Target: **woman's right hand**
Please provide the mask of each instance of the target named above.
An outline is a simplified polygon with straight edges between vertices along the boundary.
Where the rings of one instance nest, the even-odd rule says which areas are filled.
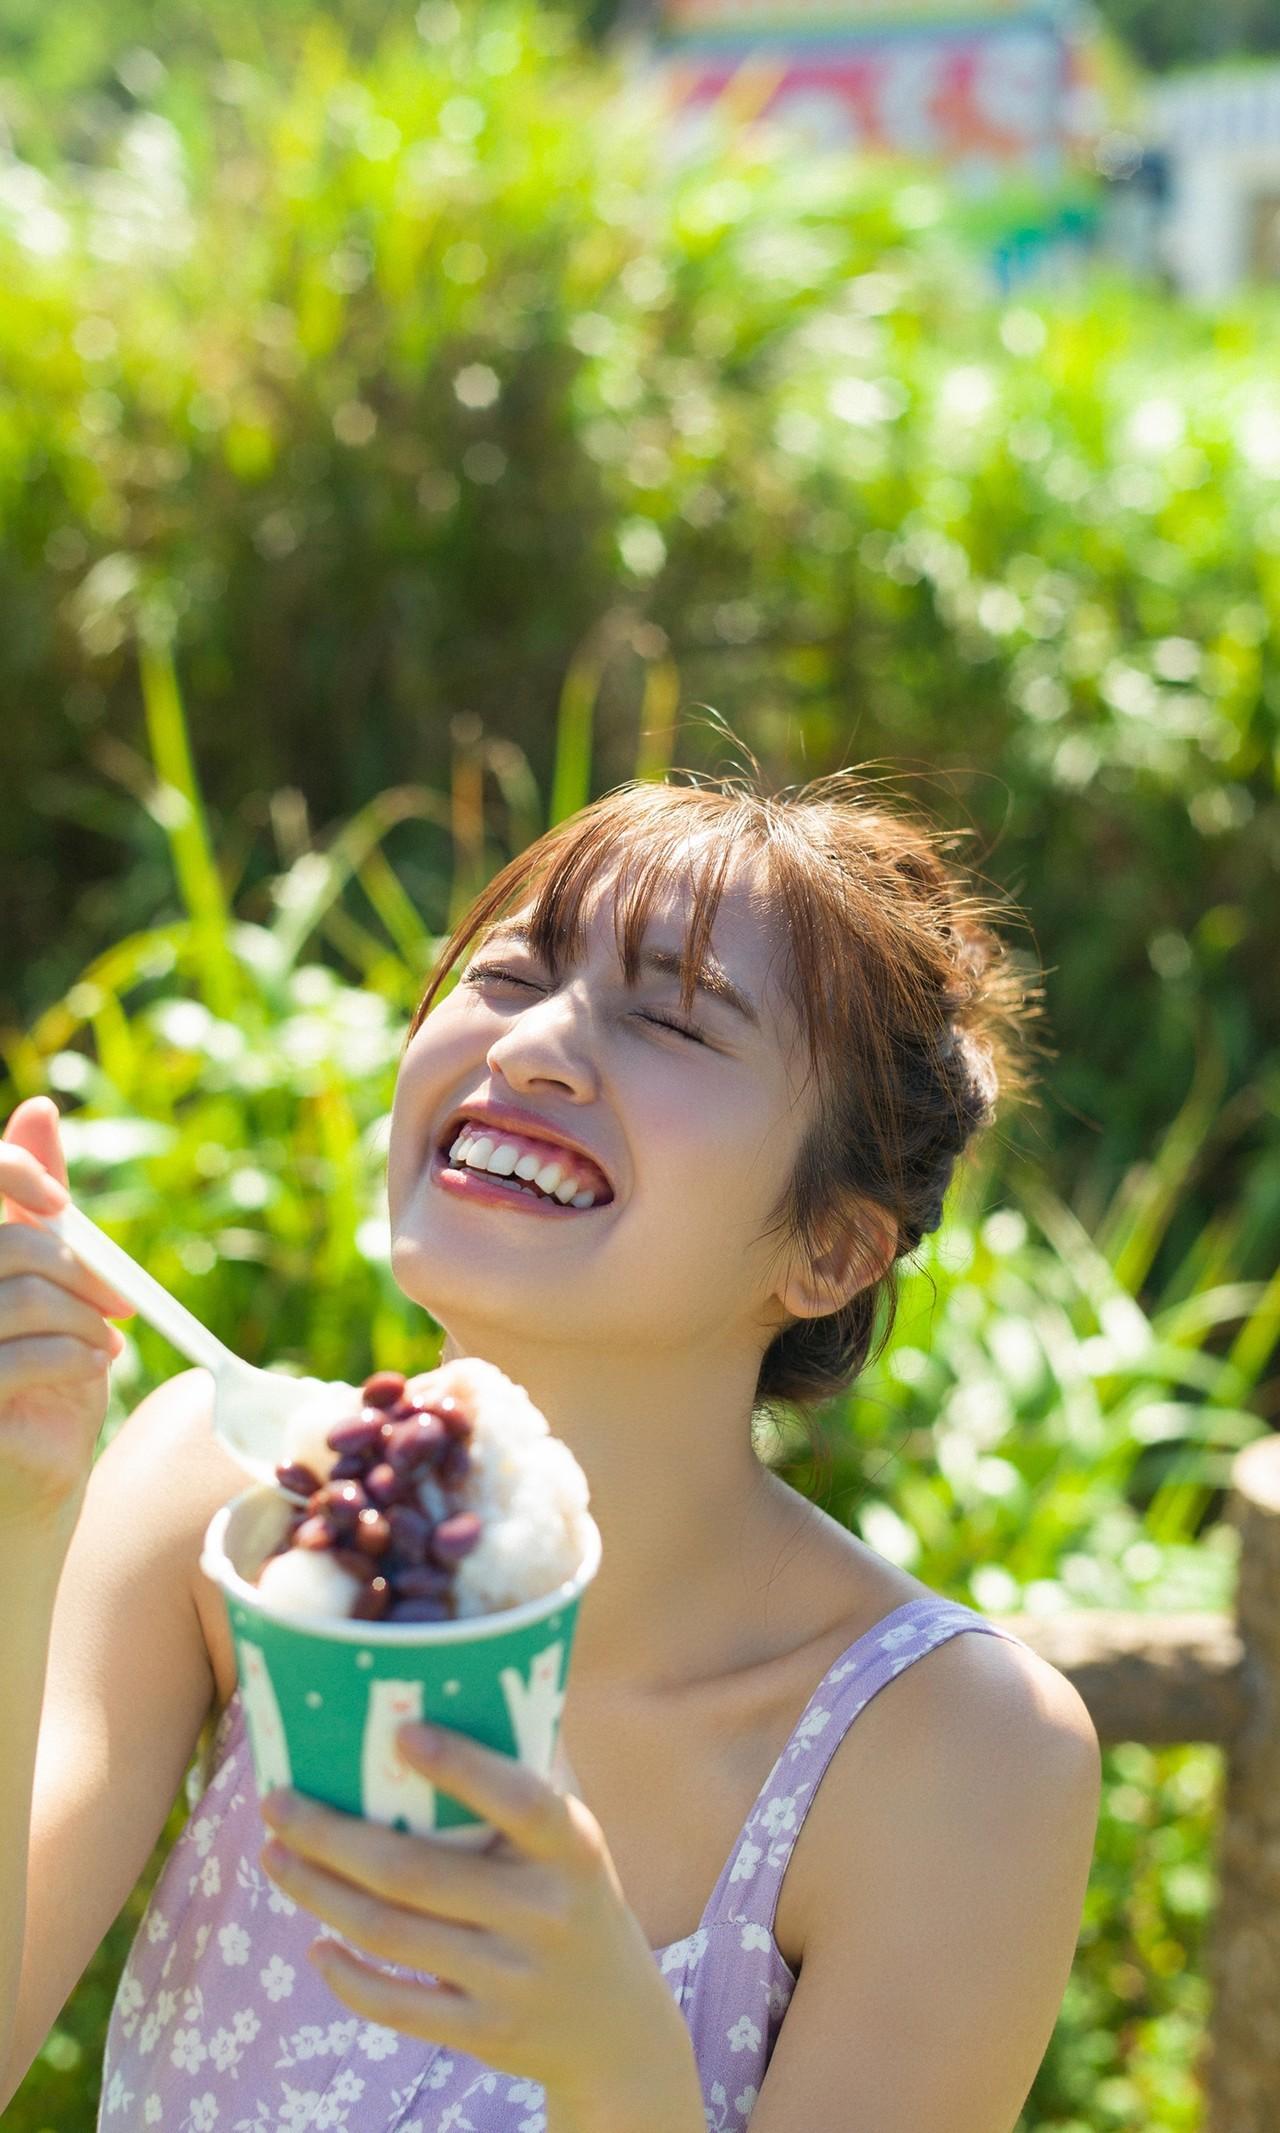
[[[123,1350],[124,1338],[108,1319],[132,1315],[133,1308],[83,1265],[37,1218],[68,1205],[67,1172],[58,1132],[59,1112],[50,1097],[24,1099],[10,1116],[0,1140],[0,1529],[43,1521],[55,1524],[82,1496],[107,1408],[110,1363]]]

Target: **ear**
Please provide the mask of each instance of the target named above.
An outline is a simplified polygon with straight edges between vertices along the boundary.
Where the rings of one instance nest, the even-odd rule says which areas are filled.
[[[835,1230],[828,1245],[815,1256],[799,1259],[791,1266],[776,1293],[781,1304],[793,1319],[825,1316],[844,1308],[858,1292],[880,1279],[897,1254],[897,1224],[887,1210],[863,1200]]]

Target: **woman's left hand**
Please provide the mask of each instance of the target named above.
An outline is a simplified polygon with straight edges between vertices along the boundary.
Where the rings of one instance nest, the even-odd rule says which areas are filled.
[[[366,2019],[474,2056],[501,2071],[532,2079],[586,2124],[609,2122],[608,2100],[699,2093],[690,2035],[621,1887],[598,1822],[581,1800],[457,1731],[436,1728],[438,1749],[425,1744],[423,1727],[405,1723],[396,1741],[405,1761],[493,1825],[495,1833],[481,1851],[390,1828],[290,1791],[275,1791],[263,1802],[263,1817],[277,1837],[261,1851],[262,1867],[286,1894],[375,1958],[431,1973],[438,1983],[389,1977],[334,1941],[317,1940],[307,1954],[337,1997]]]

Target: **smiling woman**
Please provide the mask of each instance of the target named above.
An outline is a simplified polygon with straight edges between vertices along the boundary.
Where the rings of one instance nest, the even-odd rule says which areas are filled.
[[[1071,1685],[997,1624],[919,1584],[792,1490],[757,1455],[754,1418],[774,1400],[808,1415],[858,1377],[901,1258],[938,1222],[954,1163],[1003,1097],[1026,1092],[1030,991],[991,925],[996,913],[940,856],[947,839],[843,771],[792,794],[634,783],[582,810],[504,868],[445,944],[405,1043],[392,1106],[387,1182],[395,1279],[445,1332],[444,1359],[483,1358],[522,1387],[584,1470],[603,1549],[562,1677],[558,1768],[547,1778],[448,1733],[437,1775],[506,1833],[502,1846],[447,1863],[426,1840],[304,1810],[283,1853],[266,1845],[225,1610],[196,1561],[207,1519],[243,1482],[210,1433],[207,1374],[188,1371],[142,1403],[95,1463],[81,1514],[37,1536],[11,1653],[21,1711],[0,1858],[19,1859],[30,1796],[29,1909],[0,2010],[4,2095],[13,2090],[156,1839],[212,1696],[224,1703],[208,1779],[139,1926],[112,2013],[104,2069],[102,2127],[263,2132],[304,2124],[375,2133],[796,2133],[848,2121],[885,2133],[1010,2133],[1052,2031],[1074,1951],[1098,1805],[1097,1738]],[[55,1119],[31,1105],[14,1114],[0,1168],[18,1199],[58,1160]],[[0,1280],[0,1357],[24,1349],[31,1288]],[[34,1773],[31,1754],[45,1649],[49,1672]]]

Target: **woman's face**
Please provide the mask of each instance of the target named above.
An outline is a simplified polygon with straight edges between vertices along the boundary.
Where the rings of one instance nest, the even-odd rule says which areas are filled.
[[[689,1017],[681,1015],[678,975],[642,966],[634,990],[625,987],[615,942],[611,886],[600,886],[586,904],[583,960],[555,984],[530,947],[495,930],[453,989],[427,1016],[402,1059],[391,1117],[388,1170],[393,1269],[400,1287],[447,1329],[460,1353],[478,1352],[514,1369],[524,1350],[582,1348],[585,1354],[646,1363],[684,1350],[702,1366],[729,1358],[755,1363],[782,1317],[770,1281],[783,1240],[761,1235],[785,1194],[806,1122],[796,1102],[804,1053],[793,1007],[785,996],[777,935],[749,872],[727,880],[710,943],[712,958],[753,1010],[747,1016],[714,992],[696,991]],[[441,1136],[459,1110],[478,1100],[538,1114],[543,1134],[558,1127],[598,1161],[613,1189],[607,1204],[545,1216],[532,1201],[459,1191],[439,1182]],[[687,911],[658,900],[642,948],[680,952]],[[694,1036],[662,1025],[684,1021]]]

